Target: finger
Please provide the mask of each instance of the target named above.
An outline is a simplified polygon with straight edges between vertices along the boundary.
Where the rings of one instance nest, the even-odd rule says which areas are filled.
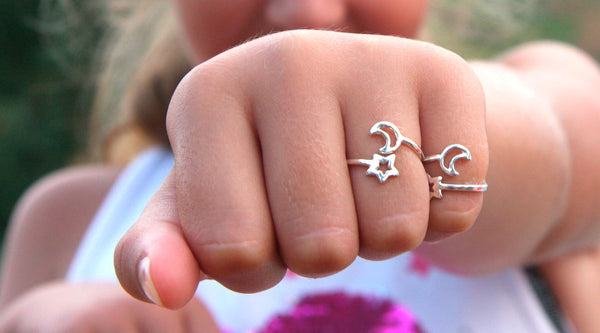
[[[203,277],[196,261],[183,235],[178,216],[173,175],[171,172],[157,192],[150,201],[137,222],[125,235],[120,241],[115,251],[115,268],[120,282],[124,289],[133,296],[141,300],[150,301],[159,305],[174,309],[185,305],[193,295],[199,281]]]
[[[201,65],[183,80],[173,99],[167,123],[174,152],[179,214],[186,240],[204,272],[225,286],[239,292],[254,292],[270,288],[283,278],[285,271],[277,252],[277,246],[268,205],[262,172],[261,153],[251,122],[245,96],[236,93],[243,91],[235,85],[240,82],[231,71],[223,70],[220,64],[209,61]],[[193,149],[189,149],[190,144],[194,145]]]
[[[354,69],[347,71],[346,88],[347,94],[342,97],[344,105],[344,120],[346,128],[347,154],[349,159],[373,159],[375,153],[385,157],[396,156],[394,165],[398,172],[398,176],[390,176],[382,183],[375,177],[366,173],[369,167],[364,165],[350,165],[352,183],[360,231],[360,255],[365,258],[375,260],[385,259],[413,249],[421,243],[426,233],[429,208],[429,200],[427,179],[418,153],[403,142],[393,154],[382,153],[378,150],[386,143],[384,135],[369,135],[372,125],[382,121],[390,122],[398,127],[401,135],[420,145],[419,101],[413,78],[416,74],[414,44],[407,45],[405,41],[394,38],[382,38],[380,41],[389,52],[384,58],[379,54],[366,54],[365,59],[379,58],[377,65],[370,62],[355,64]],[[353,80],[360,74],[355,71],[370,65],[372,71],[378,74],[370,80]],[[387,165],[382,165],[376,168],[382,172],[387,172]],[[398,139],[390,132],[390,140],[393,145]]]
[[[485,103],[483,91],[480,82],[467,64],[457,56],[440,48],[429,53],[435,58],[430,66],[422,67],[423,72],[419,77],[429,78],[420,82],[420,121],[423,140],[422,147],[426,155],[440,154],[448,145],[459,144],[467,148],[472,156],[470,161],[464,158],[457,160],[455,166],[459,175],[451,176],[442,172],[439,162],[425,163],[428,173],[433,177],[442,176],[443,183],[458,184],[484,184],[488,163],[488,151],[485,124]],[[480,211],[483,197],[483,192],[448,191],[443,191],[443,198],[439,199],[433,198],[431,202],[427,240],[438,240],[465,231],[471,227]],[[452,154],[444,162],[445,166],[450,162]]]
[[[285,58],[284,63],[273,64],[286,69],[273,71],[270,81],[279,83],[276,87],[256,87],[257,107],[256,122],[262,148],[265,179],[271,211],[276,231],[281,256],[288,267],[297,274],[313,277],[325,276],[339,271],[351,264],[358,254],[358,234],[355,210],[346,162],[344,135],[340,107],[336,96],[331,93],[330,82],[320,79],[305,68],[314,68],[308,59],[324,59],[318,56],[300,57],[295,56]]]

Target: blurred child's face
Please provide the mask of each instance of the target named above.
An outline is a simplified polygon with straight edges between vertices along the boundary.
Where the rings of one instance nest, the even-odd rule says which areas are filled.
[[[283,30],[303,28],[317,28],[351,32],[383,34],[414,38],[419,29],[427,8],[428,0],[175,0],[182,29],[191,50],[198,61],[202,61],[251,38]]]

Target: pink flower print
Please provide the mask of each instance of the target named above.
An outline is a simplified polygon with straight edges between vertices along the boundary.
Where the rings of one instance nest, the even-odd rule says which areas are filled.
[[[431,269],[431,264],[421,257],[413,253],[411,255],[409,270],[422,277],[426,277]]]
[[[350,333],[419,333],[423,332],[414,315],[407,309],[386,299],[356,295],[349,295],[342,292],[330,292],[332,293],[318,294],[304,297],[289,313],[279,315],[272,319],[259,333],[304,333],[327,332],[335,333],[339,332]]]

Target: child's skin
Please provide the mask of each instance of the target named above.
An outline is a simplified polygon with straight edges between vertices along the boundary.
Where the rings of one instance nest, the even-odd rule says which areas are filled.
[[[349,33],[367,32],[415,38],[427,8],[427,1],[399,0],[321,0],[205,1],[177,0],[176,5],[190,57],[200,64],[183,80],[172,99],[166,124],[177,164],[140,219],[121,242],[114,259],[120,282],[133,296],[176,309],[188,303],[204,273],[235,291],[253,292],[270,288],[282,278],[286,269],[311,277],[330,275],[345,268],[358,256],[379,261],[415,249],[441,267],[462,273],[485,273],[525,263],[547,260],[598,243],[600,198],[595,191],[600,186],[600,157],[592,154],[600,141],[600,75],[597,65],[583,53],[564,45],[537,43],[513,50],[492,62],[467,63],[451,52],[426,43],[394,37]],[[450,179],[452,183],[481,184],[485,179],[490,186],[487,194],[444,191],[444,198],[430,200],[426,172],[440,174],[434,163],[425,170],[414,152],[401,147],[396,163],[401,175],[380,184],[360,166],[347,167],[346,159],[370,158],[382,144],[377,138],[368,136],[371,125],[385,119],[400,127],[402,134],[418,143],[428,155],[440,153],[448,144],[459,143],[469,148],[474,160],[456,165],[461,175]],[[257,35],[299,28],[328,28],[338,32],[299,30],[273,34],[225,51]],[[25,213],[15,216],[16,225],[43,224],[44,215],[28,219]],[[57,186],[38,186],[38,190],[66,192],[69,174]],[[15,290],[25,290],[44,281],[29,281],[29,286],[13,282]],[[41,206],[33,199],[24,202],[20,211]],[[115,170],[106,169],[106,180],[114,179]],[[13,266],[28,271],[15,260]]]
[[[559,303],[575,327],[577,332],[600,332],[600,322],[598,318],[600,306],[600,267],[600,245],[596,247],[576,252],[564,257],[543,264],[541,268],[546,280],[549,284]]]

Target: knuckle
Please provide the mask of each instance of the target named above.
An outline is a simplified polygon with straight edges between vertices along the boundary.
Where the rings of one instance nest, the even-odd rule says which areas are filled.
[[[416,60],[421,66],[426,73],[423,77],[427,77],[428,81],[422,81],[427,85],[431,85],[438,90],[446,90],[446,93],[456,95],[458,91],[464,93],[469,92],[470,103],[479,105],[485,103],[484,94],[480,81],[473,68],[464,58],[457,54],[444,48],[428,43],[421,43],[422,46],[416,54]],[[446,83],[452,81],[452,86]]]
[[[355,233],[346,228],[336,227],[324,228],[296,237],[281,249],[283,258],[288,267],[297,274],[310,277],[318,277],[330,275],[340,271],[349,266],[356,257],[358,252],[357,247],[358,241]]]
[[[470,217],[466,214],[460,213],[450,213],[445,216],[442,223],[438,223],[435,229],[436,232],[449,235],[461,233],[467,231],[473,225],[474,219]]]
[[[427,215],[422,211],[415,211],[410,213],[404,213],[382,218],[373,223],[367,223],[370,227],[361,234],[361,256],[367,259],[376,260],[380,260],[387,259],[405,252],[411,251],[420,245],[424,239],[427,229]]]
[[[265,42],[267,43],[265,50],[265,56],[282,61],[289,60],[300,61],[305,52],[311,50],[306,46],[310,45],[310,39],[308,35],[312,33],[305,30],[289,30],[287,31],[279,32],[271,35],[265,38]]]
[[[461,73],[470,74],[472,71],[467,61],[459,55],[447,49],[428,43],[422,43],[424,47],[420,50],[426,54],[426,58],[429,58],[431,67],[430,68],[434,71],[442,73]]]
[[[216,242],[208,244],[204,244],[198,248],[199,256],[199,260],[203,271],[213,278],[217,279],[224,278],[244,272],[249,271],[255,271],[269,262],[272,258],[272,250],[261,241],[253,240],[240,241],[224,243],[220,243]]]
[[[277,80],[279,84],[291,85],[306,79],[313,80],[319,78],[313,74],[319,63],[313,60],[318,58],[317,54],[318,50],[313,39],[306,36],[314,32],[298,30],[275,33],[266,38],[264,47],[261,52],[262,61],[260,68],[261,74],[270,76]]]
[[[237,83],[240,82],[237,64],[225,56],[219,56],[198,65],[185,75],[176,88],[170,101],[166,118],[166,127],[170,138],[177,138],[177,134],[192,123],[199,123],[189,121],[209,118],[214,109],[209,106],[225,100],[239,100],[241,96],[231,94],[237,93],[241,90],[235,88]]]
[[[462,233],[470,229],[475,222],[481,209],[482,201],[482,195],[473,193],[452,193],[453,197],[445,196],[443,200],[449,200],[446,202],[441,202],[437,205],[433,207],[430,216],[430,231],[441,234],[450,235]]]

